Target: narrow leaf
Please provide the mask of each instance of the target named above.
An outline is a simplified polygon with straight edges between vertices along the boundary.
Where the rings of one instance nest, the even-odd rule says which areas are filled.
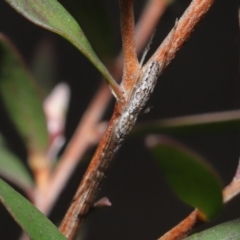
[[[35,84],[31,76],[27,70],[18,54],[8,40],[2,35],[0,35],[0,91],[6,107],[12,120],[25,141],[27,146],[30,151],[40,152],[44,152],[47,146],[48,140],[48,136],[45,117],[43,110],[41,101]]]
[[[108,61],[113,58],[115,52],[114,49],[114,43],[113,26],[109,14],[103,1],[101,0],[74,1],[64,0],[59,1],[65,6],[81,26],[92,45],[95,51],[102,60]],[[101,21],[98,20],[101,19]]]
[[[44,93],[44,97],[46,97],[54,87],[56,79],[56,62],[54,48],[53,44],[55,44],[49,39],[43,39],[38,45],[35,49],[31,63],[31,71],[36,79],[38,84],[41,88],[43,93]]]
[[[236,219],[213,227],[201,232],[194,234],[193,235],[186,238],[183,239],[185,240],[215,240],[213,239],[220,240],[236,240],[240,239],[240,219]]]
[[[58,1],[54,0],[42,1],[44,0],[17,0],[6,0],[12,7],[29,20],[38,25],[49,30],[58,34],[65,38],[69,41],[83,53],[94,65],[102,74],[106,79],[111,86],[114,81],[110,74],[104,65],[99,59],[93,50],[82,30],[78,24],[75,20]]]
[[[63,236],[52,222],[48,219],[25,198],[17,192],[5,182],[0,178],[0,200],[7,210],[12,216],[15,220],[22,228],[28,235],[32,240],[66,240],[67,238]]]
[[[33,186],[33,181],[29,173],[24,165],[18,157],[9,151],[5,144],[4,145],[3,139],[0,134],[0,175],[2,176],[13,183],[17,186],[21,188],[26,192],[30,190]]]
[[[216,174],[210,166],[205,162],[203,158],[175,141],[165,138],[160,138],[152,136],[148,140],[148,144],[151,148],[156,159],[162,169],[168,183],[179,198],[188,204],[199,209],[204,214],[204,218],[210,219],[219,214],[223,207],[222,192],[221,184]]]

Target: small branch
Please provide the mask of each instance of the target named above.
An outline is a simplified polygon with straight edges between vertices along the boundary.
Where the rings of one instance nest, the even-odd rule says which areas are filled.
[[[91,161],[75,195],[73,201],[62,222],[59,230],[70,240],[75,239],[83,219],[86,217],[93,204],[93,202],[98,191],[99,186],[102,181],[111,162],[117,151],[121,146],[126,137],[130,132],[135,124],[140,112],[145,106],[155,86],[158,77],[161,72],[158,62],[155,62],[148,67],[139,81],[137,87],[133,86],[134,90],[123,107],[121,102],[117,102],[111,119],[106,132],[97,149]]]
[[[233,199],[233,198],[239,194],[240,194],[240,161],[239,161],[236,173],[232,181],[229,185],[224,188],[223,193],[224,202],[226,203]]]
[[[93,130],[98,128],[100,120],[111,98],[108,86],[103,84],[93,98],[89,106],[83,116],[73,136],[59,162],[48,184],[46,194],[37,196],[39,200],[37,206],[43,213],[47,215],[52,207],[61,191],[65,186],[68,179],[71,174],[87,149],[98,142],[102,136],[101,133],[97,134]],[[140,20],[137,26],[136,33],[137,36],[136,43],[137,52],[140,52],[151,35],[157,22],[157,18],[160,18],[164,10],[156,7],[158,0],[154,0],[149,2],[148,6]],[[110,68],[112,74],[115,79],[119,79],[122,73],[123,63],[123,55],[121,52],[113,64]],[[143,23],[147,21],[149,26],[149,30],[141,30],[148,26]],[[159,9],[156,14],[152,15],[152,9]],[[151,21],[152,16],[156,17]],[[90,138],[86,138],[86,136],[91,136]],[[163,3],[166,0],[162,0]]]
[[[196,210],[194,210],[191,214],[176,226],[173,228],[168,232],[161,237],[157,239],[159,240],[179,240],[186,236],[187,234],[193,227],[198,221],[198,211]]]
[[[158,64],[152,60],[152,64],[147,64],[143,77],[139,82],[145,84],[132,92],[134,98],[129,98],[130,102],[125,110],[124,115],[119,110],[119,104],[117,103],[113,114],[106,132],[96,151],[75,195],[74,199],[63,220],[60,227],[60,231],[69,239],[75,239],[83,219],[88,213],[93,204],[94,198],[98,190],[98,187],[104,176],[109,164],[120,145],[133,126],[141,109],[134,108],[137,106],[143,108],[153,89],[152,87],[147,85],[147,89],[145,85],[152,83],[154,87],[157,76],[160,72]],[[167,48],[161,61],[158,57],[154,58],[161,62],[165,59]],[[121,2],[122,6],[130,6],[123,0]],[[125,48],[124,46],[124,54],[126,54],[127,45],[124,39]],[[143,95],[146,100],[139,99],[138,94]],[[196,4],[199,4],[199,1],[192,1]],[[124,11],[121,9],[122,15],[124,15]],[[168,41],[172,39],[170,34]],[[131,59],[132,55],[126,57]],[[125,30],[125,27],[123,27],[123,34]],[[127,69],[132,69],[128,65]],[[149,89],[149,93],[144,91]],[[122,21],[122,25],[124,26],[124,21]],[[130,16],[127,13],[126,11],[126,16]],[[136,112],[136,116],[132,115]],[[194,24],[192,26],[193,29]],[[126,81],[125,77],[124,81]]]
[[[233,180],[227,187],[226,186],[223,192],[224,200],[225,203],[229,202],[231,200],[235,197],[240,194],[240,179],[236,180]]]
[[[97,93],[80,123],[74,136],[68,146],[61,159],[61,161],[58,165],[55,172],[52,177],[48,185],[47,194],[41,197],[42,201],[39,201],[39,205],[38,208],[46,214],[48,213],[55,201],[60,192],[65,185],[67,180],[74,169],[78,161],[89,146],[93,144],[93,142],[97,142],[100,136],[92,135],[91,141],[86,141],[85,137],[83,138],[82,136],[88,136],[88,133],[92,131],[91,129],[96,129],[98,122],[102,115],[107,104],[111,97],[107,86],[103,85]],[[144,23],[148,17],[146,16],[153,16],[151,13],[157,1],[153,0],[149,4],[145,11],[143,16],[140,21],[137,28],[136,35],[137,36],[136,40],[137,52],[141,51],[141,47],[144,43],[141,41],[145,38],[148,39],[152,33],[153,29],[155,28],[154,24],[150,24],[151,29],[149,31],[147,36],[145,29],[141,31],[141,29],[144,29]],[[121,73],[122,57],[121,53],[111,68],[115,78],[119,78]],[[181,31],[180,25],[178,25],[176,32]],[[158,14],[159,19],[162,12],[159,9]],[[154,18],[152,22],[157,22]],[[90,113],[94,113],[93,115]]]
[[[111,92],[116,99],[116,100],[124,98],[123,97],[123,92],[117,82],[115,80],[110,82],[109,81],[109,85]]]
[[[149,39],[154,31],[158,22],[165,10],[167,5],[169,4],[169,1],[165,0],[153,0],[148,2],[148,4],[144,10],[142,15],[139,20],[135,28],[136,50],[137,54],[139,54],[147,43],[148,43]],[[114,66],[114,71],[117,71],[118,73],[122,72],[123,64],[123,53],[120,53],[118,57],[116,59]],[[112,75],[115,76],[115,74]]]
[[[59,229],[69,240],[74,240],[77,235],[82,222],[89,212],[93,205],[94,200],[100,184],[105,175],[104,174],[113,156],[114,153],[108,152],[109,148],[109,144],[111,144],[111,138],[114,131],[114,126],[116,122],[118,115],[118,105],[117,103],[115,110],[109,123],[109,125],[104,136],[99,144],[97,149],[87,169],[79,186],[72,202],[66,214],[63,219]]]
[[[93,129],[96,129],[99,124],[98,123],[111,97],[110,93],[107,86],[103,84],[98,91],[89,106],[77,128],[76,132],[69,143],[48,184],[47,191],[44,195],[40,196],[40,193],[38,197],[37,206],[43,213],[48,214],[52,206],[56,200],[59,194],[64,187],[69,177],[75,168],[76,165],[82,157],[87,148],[99,141],[101,133],[97,134],[93,133]],[[155,26],[153,23],[157,24],[157,18],[159,18],[163,12],[160,8],[156,8],[156,3],[159,1],[151,1],[148,6],[148,8],[143,12],[145,13],[141,19],[137,27],[136,32],[137,37],[136,42],[137,52],[141,51],[148,38],[150,37]],[[111,66],[113,76],[118,80],[120,76],[122,71],[122,61],[123,57],[121,52],[118,57],[112,67]],[[148,21],[149,31],[143,30],[145,21]],[[159,10],[157,14],[152,15],[152,10],[150,10],[155,8]],[[151,21],[153,15],[156,18]],[[88,140],[85,136],[91,136]],[[153,24],[149,24],[150,21]]]
[[[187,40],[195,27],[199,21],[200,21],[210,8],[214,2],[214,0],[193,0],[178,22],[176,28],[170,32],[161,45],[157,50],[153,56],[149,59],[149,62],[151,62],[158,59],[159,63],[163,62],[166,56],[167,51],[168,52],[165,67],[166,67],[175,56],[178,50],[182,47],[183,43]],[[170,38],[172,42],[170,52],[169,49],[169,44]],[[173,38],[172,35],[172,31],[175,31]]]
[[[123,79],[121,84],[124,90],[126,91],[131,88],[131,87],[136,76],[135,77],[138,67],[138,62],[136,52],[135,40],[134,25],[133,0],[121,0],[119,1],[120,5],[120,15],[122,39],[123,53],[124,62],[123,71]]]
[[[28,155],[28,163],[31,169],[35,179],[36,189],[37,195],[43,191],[45,191],[50,175],[51,170],[49,161],[48,160],[45,156],[45,155],[39,152],[29,152]],[[36,203],[37,205],[38,198],[36,197],[38,196],[34,197],[34,203]]]

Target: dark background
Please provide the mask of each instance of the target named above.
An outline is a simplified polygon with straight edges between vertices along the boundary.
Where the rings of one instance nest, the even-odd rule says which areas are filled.
[[[194,114],[239,109],[240,100],[239,85],[239,46],[238,1],[217,0],[207,15],[196,28],[188,42],[184,46],[162,76],[150,101],[150,106],[153,106],[150,113],[141,117],[139,121]],[[102,186],[99,196],[108,196],[112,203],[112,207],[99,210],[95,212],[84,222],[83,239],[95,240],[108,239],[155,239],[171,228],[191,212],[191,208],[178,200],[168,187],[156,163],[144,146],[144,138],[132,138],[127,140],[115,159]],[[66,138],[70,139],[86,107],[100,84],[100,75],[87,59],[65,40],[58,36],[40,28],[26,20],[3,1],[0,1],[0,31],[8,36],[14,43],[29,65],[37,45],[44,39],[48,39],[53,45],[57,60],[56,64],[57,68],[56,82],[65,81],[70,85],[72,95],[67,119]],[[188,135],[172,135],[177,139],[182,141],[209,160],[219,173],[225,186],[232,179],[238,162],[240,141],[239,130],[232,129],[216,132],[193,133]],[[150,52],[153,52],[188,5],[190,1],[184,0],[180,0],[168,8],[157,28]],[[63,192],[51,214],[50,219],[56,223],[60,222],[70,202],[80,180],[85,166],[79,165]],[[3,110],[1,110],[0,129],[9,140],[14,151],[25,161],[26,157],[26,150],[20,138],[10,123]],[[15,240],[20,233],[20,229],[13,221],[4,208],[0,205],[0,239]],[[121,47],[119,24],[119,18],[118,1],[105,0],[106,7],[110,16],[116,42],[115,48],[117,53]],[[220,217],[210,224],[214,224],[235,218],[240,217],[239,197],[228,204]],[[144,1],[135,1],[136,19],[140,14]],[[106,114],[106,119],[111,115],[112,105]],[[90,159],[93,149],[86,156]]]

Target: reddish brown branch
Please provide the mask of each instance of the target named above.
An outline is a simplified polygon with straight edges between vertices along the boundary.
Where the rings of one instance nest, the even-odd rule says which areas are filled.
[[[169,1],[165,0],[151,0],[153,1],[149,1],[140,18],[135,28],[136,50],[137,54],[139,54],[147,43],[149,39],[154,31],[159,20],[166,9],[166,8],[169,3]],[[120,53],[115,62],[114,67],[114,72],[116,71],[118,77],[120,72],[122,72],[123,64],[123,55],[124,54]],[[113,74],[113,77],[117,75]]]
[[[65,187],[67,180],[73,171],[87,149],[100,140],[102,131],[93,131],[99,129],[99,122],[111,97],[107,84],[103,84],[99,89],[86,111],[81,120],[74,135],[69,143],[48,184],[47,189],[44,195],[39,194],[38,196],[37,207],[44,213],[47,215],[53,205],[62,189]],[[165,8],[163,3],[162,8],[161,7],[160,2],[166,2],[166,0],[154,0],[149,2],[137,26],[136,33],[136,44],[137,52],[140,52],[151,35],[156,26],[155,25],[163,12]],[[123,63],[123,56],[121,52],[110,69],[112,74],[115,79],[119,79],[122,73]],[[145,28],[148,27],[148,30]]]
[[[113,115],[109,123],[107,130],[98,147],[92,159],[75,195],[73,201],[64,218],[62,222],[60,227],[60,231],[70,240],[72,240],[76,238],[78,231],[83,220],[87,215],[94,202],[95,196],[98,190],[99,185],[102,180],[104,176],[104,170],[101,168],[107,168],[107,166],[103,166],[101,162],[102,158],[106,154],[105,150],[110,139],[112,135],[112,131],[114,130],[114,124],[119,114],[118,108],[118,104],[117,104],[114,111]]]
[[[240,193],[240,161],[239,161],[236,173],[233,179],[229,185],[224,188],[223,193],[224,202],[226,203],[233,199],[236,196]]]
[[[109,142],[109,138],[111,135],[112,127],[116,118],[119,113],[117,104],[113,115],[106,133],[103,139],[99,145],[96,152],[80,185],[74,198],[74,200],[63,221],[60,228],[64,235],[70,239],[74,239],[77,230],[80,226],[82,219],[88,212],[90,208],[93,203],[94,197],[98,191],[98,187],[99,181],[91,180],[94,185],[92,189],[86,189],[86,186],[89,186],[89,181],[93,178],[99,177],[103,171],[99,170],[101,155],[105,146]],[[170,50],[170,54],[168,56],[170,61],[183,43],[189,36],[193,28],[203,15],[209,8],[213,1],[201,1],[205,3],[209,3],[205,6],[205,12],[203,6],[200,4],[201,0],[196,0],[192,2],[189,8],[185,13],[182,20],[178,21],[182,24],[178,24],[174,37],[174,41],[176,40],[177,44],[172,44],[171,47],[174,48]],[[165,52],[163,51],[164,47],[160,47],[154,57],[159,61],[162,61],[164,58],[161,59],[162,53],[165,58]],[[184,24],[185,20],[193,17],[198,20],[192,21],[187,21],[192,24],[188,24],[188,28],[186,30],[186,23]],[[199,13],[198,17],[190,15],[194,13]],[[164,41],[163,46],[166,46],[166,41]],[[180,36],[180,32],[185,32]],[[196,9],[201,9],[197,12]],[[122,1],[123,4],[127,2]],[[201,5],[201,7],[197,6]]]
[[[89,133],[90,129],[96,128],[97,124],[106,105],[110,98],[110,94],[106,86],[102,86],[102,87],[97,94],[88,110],[80,123],[77,131],[69,145],[61,161],[57,168],[55,173],[52,178],[48,187],[48,191],[47,195],[42,196],[42,200],[38,206],[43,212],[47,213],[51,207],[58,195],[61,190],[64,186],[68,177],[75,167],[79,159],[92,142],[87,141],[81,136],[86,136],[85,132]],[[148,31],[148,37],[145,31],[141,31],[144,27],[144,23],[148,17],[145,16],[152,16],[151,12],[155,5],[157,1],[152,1],[148,8],[146,10],[147,13],[144,14],[138,26],[137,31],[137,48],[139,52],[141,49],[141,41],[145,35],[147,40],[152,31]],[[121,53],[116,62],[113,75],[118,78],[121,71],[121,66],[122,60]],[[177,28],[176,32],[181,32],[181,25],[179,24]],[[164,52],[161,47],[159,51],[161,56],[161,52]],[[97,136],[93,137],[94,141],[97,141]],[[154,30],[154,24],[150,24]],[[97,113],[101,113],[92,115],[91,113]],[[161,12],[159,10],[159,18]],[[153,19],[153,22],[158,22]],[[190,30],[187,32],[191,32],[191,28]],[[101,101],[98,100],[101,99]]]
[[[119,1],[120,5],[120,15],[122,39],[123,54],[124,62],[123,71],[122,86],[124,90],[128,90],[131,87],[134,80],[135,75],[138,68],[138,62],[136,52],[135,40],[134,25],[133,0],[121,0]]]
[[[174,58],[177,52],[187,40],[197,24],[203,17],[207,12],[214,2],[214,0],[193,0],[178,22],[174,33],[174,36],[172,38],[172,31],[170,32],[161,45],[154,54],[149,61],[150,62],[154,60],[158,60],[160,63],[163,62],[166,56],[166,52],[168,51],[167,58],[167,62],[164,67],[166,67],[170,61]],[[169,42],[170,38],[172,42],[170,52],[169,49]]]
[[[198,211],[196,210],[194,210],[191,214],[176,226],[173,228],[168,232],[158,239],[159,240],[179,240],[183,238],[192,228],[198,221],[197,214]]]
[[[236,196],[240,194],[240,179],[233,179],[233,180],[229,185],[225,187],[224,192],[223,190],[224,202],[226,203],[233,199]]]

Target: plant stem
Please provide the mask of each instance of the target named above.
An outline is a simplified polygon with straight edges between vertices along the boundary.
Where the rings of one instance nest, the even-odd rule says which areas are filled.
[[[135,40],[134,25],[133,1],[134,0],[119,0],[120,6],[120,14],[121,28],[122,38],[123,56],[124,60],[123,73],[123,79],[121,85],[122,86],[124,91],[125,91],[125,97],[131,87],[134,80],[136,76],[135,76],[139,66],[137,57],[136,52]]]
[[[118,121],[125,112],[120,112],[130,103],[123,103],[122,107],[120,101],[117,103],[113,114],[106,132],[95,153],[78,189],[73,201],[64,218],[60,227],[60,231],[70,240],[75,238],[79,229],[83,219],[88,213],[92,205],[100,183],[105,174],[106,171],[109,164],[104,158],[106,154],[106,150],[111,142],[115,128]],[[200,1],[202,0],[193,0],[193,1],[183,16],[174,30],[174,36],[172,39],[172,31],[168,36],[151,59],[150,59],[146,65],[147,66],[145,70],[147,71],[153,61],[157,59],[159,63],[165,62],[169,63],[179,49],[189,36],[194,27],[211,6],[214,1],[210,0]],[[173,42],[169,50],[169,41]],[[104,160],[104,167],[100,162]],[[130,93],[134,86],[132,85],[130,89]],[[122,3],[126,3],[125,0],[122,0]],[[113,155],[109,159],[111,162]],[[190,18],[194,18],[193,20],[189,20]],[[160,67],[165,68],[165,65]],[[167,54],[167,60],[166,57],[166,52]],[[130,102],[131,98],[129,98]]]
[[[63,154],[50,179],[49,180],[45,194],[37,196],[39,200],[37,206],[41,211],[47,215],[57,198],[62,189],[65,187],[67,180],[81,159],[86,150],[90,147],[99,142],[103,134],[103,125],[100,120],[111,98],[108,86],[104,83],[103,83],[93,98],[82,118],[72,138]],[[136,50],[138,54],[147,42],[155,28],[157,23],[168,5],[167,0],[151,0],[144,10],[143,14],[140,18],[139,22],[136,27]],[[115,79],[119,79],[122,73],[123,63],[123,55],[121,52],[109,68],[112,75]]]
[[[60,226],[60,230],[69,240],[75,239],[83,219],[88,213],[93,204],[99,185],[102,180],[104,176],[104,173],[112,159],[113,155],[109,155],[108,148],[111,143],[111,140],[114,129],[114,125],[118,114],[118,110],[116,106],[113,116],[110,121],[109,126],[96,151],[86,172],[75,195],[71,205],[66,214]]]
[[[89,211],[92,206],[100,184],[102,181],[111,162],[117,151],[134,126],[138,116],[141,111],[145,106],[155,87],[157,79],[161,72],[161,65],[155,61],[148,65],[144,73],[138,82],[136,86],[133,86],[134,89],[129,97],[127,102],[124,102],[124,107],[121,101],[116,103],[114,112],[106,132],[95,153],[92,160],[74,197],[73,201],[64,218],[60,227],[60,231],[70,240],[75,239],[82,221],[84,217],[86,217]]]
[[[158,239],[159,240],[179,240],[183,238],[192,228],[196,223],[198,220],[197,215],[198,211],[196,210],[195,210],[189,215],[181,222],[179,224],[173,228],[168,232]]]
[[[213,4],[215,0],[193,0],[182,16],[179,20],[176,27],[174,35],[172,40],[172,44],[171,49],[168,53],[167,62],[164,67],[168,67],[167,66],[175,56],[178,50],[182,47],[183,43],[187,40],[193,31],[198,22],[201,20],[208,11]],[[171,31],[168,35],[154,54],[149,60],[149,62],[150,62],[157,59],[161,63],[165,57],[166,52],[168,49],[168,44],[169,40],[172,36],[172,32]]]

